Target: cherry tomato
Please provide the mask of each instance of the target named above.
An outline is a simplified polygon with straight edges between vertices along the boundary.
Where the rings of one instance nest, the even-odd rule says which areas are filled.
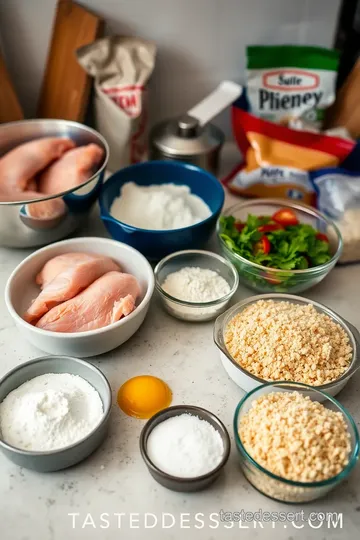
[[[273,214],[272,219],[276,222],[284,226],[295,225],[297,225],[299,222],[296,215],[293,211],[292,209],[286,208],[282,208]]]
[[[237,232],[241,232],[245,226],[245,223],[237,222],[234,224],[235,228],[239,231]]]
[[[265,278],[267,282],[273,285],[277,285],[281,284],[281,280],[275,277],[269,273],[264,273],[263,278],[264,276],[264,280]]]
[[[263,225],[259,227],[258,226],[258,231],[266,233],[267,232],[271,232],[277,230],[282,230],[283,228],[282,224],[276,223],[270,224]]]
[[[270,252],[270,248],[271,248],[270,242],[266,236],[262,236],[262,237],[259,241],[255,243],[254,248],[254,253],[256,254],[260,252],[267,254]]]
[[[325,242],[329,243],[329,240],[326,234],[321,233],[317,233],[316,236],[317,239]]]

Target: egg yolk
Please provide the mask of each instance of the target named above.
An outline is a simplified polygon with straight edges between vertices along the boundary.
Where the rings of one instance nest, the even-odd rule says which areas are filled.
[[[123,412],[130,416],[142,419],[148,419],[159,411],[169,406],[172,400],[172,393],[168,385],[163,381],[156,377],[148,375],[142,375],[130,379],[123,384],[118,391],[117,400],[119,406]]]

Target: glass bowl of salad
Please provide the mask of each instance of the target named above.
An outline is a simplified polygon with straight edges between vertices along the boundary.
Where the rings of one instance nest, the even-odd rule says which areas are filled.
[[[223,254],[236,266],[241,281],[247,286],[259,292],[300,293],[321,282],[335,265],[341,255],[343,243],[340,233],[334,222],[315,209],[301,203],[278,199],[252,199],[228,208],[220,217],[217,224],[217,234]]]

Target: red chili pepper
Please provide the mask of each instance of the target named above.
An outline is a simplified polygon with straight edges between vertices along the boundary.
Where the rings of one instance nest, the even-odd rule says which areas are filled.
[[[329,240],[326,234],[322,233],[317,233],[316,235],[316,239],[329,243]]]
[[[260,252],[267,254],[270,252],[271,245],[269,240],[266,236],[262,236],[262,237],[259,241],[255,243],[254,248],[254,253],[256,254]]]
[[[299,221],[296,215],[292,209],[288,208],[282,208],[273,214],[272,219],[276,222],[284,226],[294,225],[298,225]]]
[[[245,225],[245,223],[239,222],[235,222],[234,227],[235,225],[235,228],[239,231],[237,232],[241,232],[244,229]]]
[[[277,230],[282,230],[284,227],[278,223],[277,223],[270,224],[263,225],[259,227],[258,226],[258,231],[266,233],[267,232],[271,232]]]

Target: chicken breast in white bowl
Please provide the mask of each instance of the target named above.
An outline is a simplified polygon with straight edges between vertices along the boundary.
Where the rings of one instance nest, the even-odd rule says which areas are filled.
[[[17,266],[9,278],[5,290],[5,300],[7,308],[22,336],[43,351],[52,354],[86,357],[102,354],[117,347],[129,339],[139,328],[146,316],[154,289],[154,277],[152,268],[144,256],[130,246],[110,239],[96,238],[76,238],[59,242],[36,251]],[[83,261],[84,254],[105,260],[112,259],[113,267],[108,262],[102,265],[102,271],[93,269],[92,278],[85,280],[81,272],[89,268],[89,262]],[[31,312],[34,316],[28,317],[29,309],[37,300],[41,308]],[[57,288],[54,295],[54,284]]]

